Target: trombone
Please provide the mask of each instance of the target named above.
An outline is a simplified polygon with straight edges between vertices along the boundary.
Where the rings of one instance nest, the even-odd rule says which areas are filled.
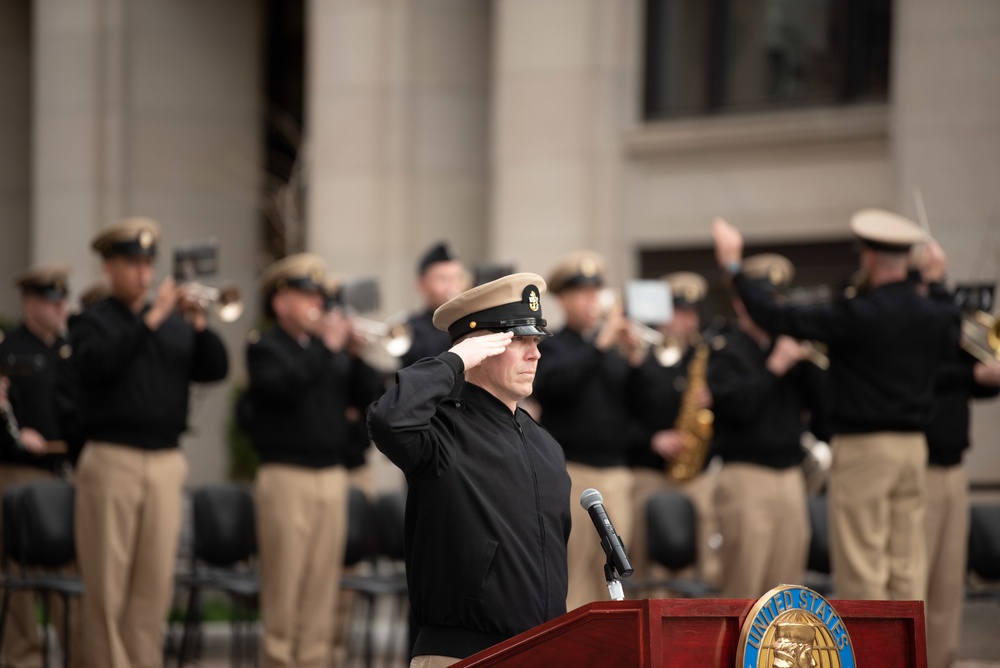
[[[204,308],[211,304],[214,308],[220,320],[225,323],[232,323],[240,318],[245,308],[239,287],[232,285],[217,288],[199,283],[189,283],[184,285],[186,298],[196,302]]]
[[[983,311],[976,311],[963,317],[961,324],[961,332],[960,341],[961,347],[980,361],[987,364],[1000,361],[1000,319]]]
[[[413,335],[411,327],[406,322],[380,321],[355,315],[350,318],[355,330],[359,332],[371,343],[377,344],[382,347],[389,356],[398,359],[408,352],[413,342]]]

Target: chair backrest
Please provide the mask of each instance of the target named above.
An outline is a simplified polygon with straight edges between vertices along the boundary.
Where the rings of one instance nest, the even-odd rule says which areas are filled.
[[[6,569],[8,559],[16,561],[20,559],[23,542],[21,538],[22,527],[21,526],[20,499],[24,489],[22,485],[7,487],[3,494],[3,530],[4,568]]]
[[[5,496],[4,520],[15,542],[12,554],[21,565],[45,568],[58,568],[73,562],[75,558],[74,529],[74,488],[62,480],[34,482],[23,486],[16,498],[10,500]]]
[[[968,564],[970,570],[979,576],[987,580],[1000,581],[1000,504],[973,504],[970,509],[970,522]]]
[[[376,500],[377,530],[378,534],[377,545],[378,554],[394,560],[402,560],[404,556],[404,526],[406,495],[405,490],[381,493]]]
[[[375,555],[377,545],[376,516],[375,510],[367,496],[361,489],[351,486],[348,491],[348,512],[347,535],[344,559],[344,566],[352,566]]]
[[[251,491],[245,486],[233,484],[204,485],[194,489],[191,493],[193,529],[193,554],[195,558],[215,567],[228,567],[248,559],[256,552],[256,537],[254,503]]]
[[[672,570],[679,570],[696,564],[698,555],[696,511],[690,499],[685,493],[668,491],[652,495],[647,503],[647,530],[649,555],[650,559]]]
[[[807,568],[812,571],[827,574],[831,573],[827,495],[819,495],[810,497],[808,501],[808,511],[811,529],[811,533],[808,552]]]

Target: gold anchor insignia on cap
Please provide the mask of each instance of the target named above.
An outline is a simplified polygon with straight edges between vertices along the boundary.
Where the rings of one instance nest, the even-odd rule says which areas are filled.
[[[582,275],[588,277],[596,275],[598,270],[597,265],[593,258],[587,257],[581,259],[579,268]]]
[[[141,248],[146,249],[150,248],[152,246],[154,237],[153,233],[147,229],[143,229],[139,232],[138,241]]]
[[[323,282],[324,274],[323,270],[318,266],[314,266],[310,268],[309,276],[312,281],[317,284],[321,284]]]
[[[53,289],[60,292],[65,290],[65,286],[63,280],[60,278],[56,278],[53,282]]]
[[[528,303],[529,309],[534,312],[539,310],[540,306],[540,302],[538,296],[534,290],[529,293]]]
[[[684,297],[686,301],[690,302],[694,302],[698,300],[698,289],[693,286],[687,286],[684,292]]]

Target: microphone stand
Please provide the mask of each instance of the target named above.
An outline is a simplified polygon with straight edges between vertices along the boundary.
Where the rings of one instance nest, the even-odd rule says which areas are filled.
[[[607,588],[609,592],[611,600],[616,601],[624,600],[623,586],[617,576],[617,572],[611,562],[610,557],[604,566],[605,577]]]

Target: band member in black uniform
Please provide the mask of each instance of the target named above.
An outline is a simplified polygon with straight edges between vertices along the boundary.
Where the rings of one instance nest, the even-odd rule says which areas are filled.
[[[410,318],[407,324],[411,328],[412,336],[411,346],[401,358],[401,366],[406,367],[425,357],[433,357],[448,349],[451,343],[447,334],[435,328],[432,319],[436,309],[463,291],[466,287],[467,277],[463,264],[451,247],[445,243],[438,243],[427,250],[418,263],[418,275],[417,288],[423,300],[424,310]]]
[[[475,287],[437,309],[433,322],[455,342],[450,350],[397,372],[397,384],[369,409],[369,427],[375,445],[405,473],[408,485],[405,525],[406,567],[411,607],[418,628],[411,666],[430,668],[448,665],[564,613],[567,587],[566,544],[570,529],[570,485],[561,448],[548,432],[535,423],[516,403],[531,394],[541,338],[548,335],[540,306],[546,283],[536,274],[518,273]]]
[[[958,649],[967,562],[969,521],[968,483],[962,461],[970,442],[970,400],[996,397],[1000,392],[1000,361],[980,362],[967,352],[958,349],[940,368],[937,376],[933,416],[926,430],[929,453],[927,480],[928,503],[927,528],[929,575],[926,603],[928,668],[948,668],[955,661]]]
[[[79,419],[85,444],[77,468],[75,518],[78,562],[84,586],[82,617],[87,665],[114,668],[162,665],[162,627],[172,596],[175,559],[181,525],[182,493],[188,463],[178,446],[187,425],[190,383],[220,381],[228,372],[228,356],[220,337],[207,327],[206,311],[169,277],[158,286],[152,303],[147,301],[160,227],[148,218],[129,218],[98,233],[91,245],[101,256],[112,295],[85,310],[70,323],[74,370],[79,382]]]
[[[598,293],[604,282],[603,260],[595,253],[582,251],[567,258],[558,264],[551,275],[550,288],[558,297],[566,317],[564,329],[542,343],[533,397],[541,405],[541,422],[564,448],[572,485],[571,497],[574,501],[588,488],[598,489],[603,495],[605,506],[613,513],[615,525],[627,544],[632,528],[633,478],[628,459],[630,450],[649,444],[649,434],[627,409],[625,392],[634,371],[617,347],[628,338],[629,327],[619,304],[603,320]],[[608,596],[603,568],[606,558],[599,540],[590,530],[588,513],[575,501],[572,508],[574,530],[570,537],[569,588],[567,607],[571,609]]]
[[[725,598],[757,598],[779,584],[801,583],[806,569],[810,533],[805,480],[801,465],[804,453],[801,444],[805,412],[826,412],[823,371],[809,360],[810,348],[789,336],[773,336],[752,321],[740,299],[734,295],[733,306],[737,316],[736,327],[713,337],[708,377],[713,399],[714,425],[714,447],[723,464],[716,484],[715,497],[722,542],[721,596]],[[780,294],[791,284],[793,265],[781,255],[765,254],[744,259],[742,273],[745,279],[757,281],[768,291]]]
[[[699,310],[707,293],[707,282],[700,275],[690,272],[677,272],[663,277],[670,288],[673,305],[672,320],[656,326],[664,341],[662,346],[652,346],[636,371],[635,382],[630,383],[628,401],[650,435],[646,442],[629,452],[629,458],[635,480],[633,532],[628,547],[633,567],[642,578],[665,579],[666,573],[652,573],[659,568],[649,562],[646,517],[646,506],[650,497],[659,492],[678,488],[679,483],[670,479],[666,471],[666,461],[677,456],[684,446],[683,438],[676,429],[681,402],[687,390],[688,367],[694,354],[694,344],[700,339],[701,321]],[[708,526],[715,526],[711,498],[711,485],[706,477],[698,476],[682,486],[695,505],[700,529],[699,544],[699,559],[708,554]],[[710,407],[712,396],[703,382],[700,389],[692,388],[700,396],[691,398],[698,409]]]
[[[829,481],[831,559],[836,593],[839,598],[912,600],[925,597],[927,578],[925,527],[927,446],[924,434],[932,409],[934,380],[940,363],[957,345],[957,310],[918,294],[915,284],[907,280],[909,247],[924,240],[921,228],[911,221],[883,210],[867,209],[853,215],[850,228],[861,241],[861,266],[866,272],[870,289],[851,298],[845,296],[827,304],[808,306],[778,305],[767,291],[741,273],[742,235],[720,218],[713,223],[717,261],[733,278],[733,283],[754,322],[773,334],[828,343],[832,397],[833,460]],[[928,243],[925,256],[941,253],[938,246]]]
[[[14,276],[14,283],[22,292],[22,323],[5,335],[0,332],[0,360],[7,364],[10,375],[7,379],[0,378],[6,389],[6,402],[0,415],[0,501],[4,491],[11,487],[56,477],[67,464],[66,446],[54,401],[54,391],[57,368],[70,354],[68,342],[64,337],[67,317],[68,269],[62,266],[34,266]],[[42,655],[32,593],[23,591],[11,593],[3,645],[4,665],[21,668],[41,665]],[[62,615],[53,617],[61,622]]]
[[[252,334],[247,350],[248,394],[254,416],[248,430],[260,460],[255,486],[261,589],[260,599],[264,634],[263,657],[264,668],[325,666],[331,643],[347,530],[347,474],[345,466],[349,445],[348,409],[362,410],[381,392],[379,374],[345,349],[351,333],[350,322],[342,315],[332,320],[324,317],[325,262],[315,254],[301,253],[276,261],[261,274],[260,284],[276,326],[259,335]]]

